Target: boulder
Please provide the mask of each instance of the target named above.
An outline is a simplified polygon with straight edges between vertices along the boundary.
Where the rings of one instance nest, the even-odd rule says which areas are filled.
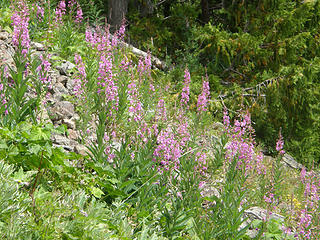
[[[56,67],[57,69],[58,71],[59,69],[60,74],[63,75],[68,76],[70,71],[71,75],[73,73],[71,72],[75,67],[76,66],[72,63],[68,61],[64,61],[62,64]]]
[[[44,45],[40,43],[35,42],[31,42],[31,44],[30,44],[32,48],[36,49],[38,51],[45,51],[46,49]]]
[[[280,220],[284,221],[285,217],[281,215],[274,213],[267,213],[269,212],[265,209],[258,207],[252,207],[244,211],[244,215],[250,219],[251,220],[257,219],[259,220],[263,220],[267,219],[267,215],[269,214],[269,219],[272,218],[279,220]]]
[[[72,130],[76,129],[76,123],[74,118],[69,119],[67,118],[65,119],[64,120],[63,118],[62,123],[66,125],[68,129],[72,129]]]
[[[65,119],[70,118],[75,114],[75,112],[73,104],[67,101],[60,101],[62,102],[58,102],[50,109],[51,117],[52,115],[52,120],[56,121]]]
[[[303,167],[304,166],[296,161],[295,160],[293,157],[286,153],[285,153],[282,159],[282,162],[286,164],[288,166],[295,169],[301,170]]]

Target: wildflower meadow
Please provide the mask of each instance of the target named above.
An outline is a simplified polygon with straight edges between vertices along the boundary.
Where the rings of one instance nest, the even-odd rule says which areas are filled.
[[[238,112],[228,108],[217,94],[207,75],[197,78],[197,84],[193,84],[193,75],[186,63],[174,82],[169,77],[169,73],[154,67],[152,51],[143,56],[134,54],[126,41],[126,20],[116,32],[111,32],[107,21],[92,22],[88,12],[94,13],[94,8],[76,0],[66,1],[0,0],[0,49],[1,53],[0,64],[0,239],[7,239],[178,239],[320,239],[320,176],[318,166],[293,168],[286,164],[287,156],[281,126],[278,130],[278,138],[273,140],[275,156],[265,156],[262,146],[257,143],[254,126],[249,109],[242,107]],[[218,110],[217,101],[223,107]]]

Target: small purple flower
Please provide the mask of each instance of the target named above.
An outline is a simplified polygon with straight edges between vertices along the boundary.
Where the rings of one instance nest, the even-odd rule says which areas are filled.
[[[36,5],[37,7],[37,14],[36,14],[38,19],[40,20],[38,21],[42,21],[44,17],[44,8],[38,5],[38,4]]]
[[[142,104],[139,98],[139,93],[136,81],[132,77],[130,82],[128,86],[128,95],[130,104],[129,105],[129,113],[131,113],[131,117],[129,118],[129,122],[130,121],[134,120],[136,122],[140,122],[142,119],[143,110],[142,108]]]
[[[155,118],[156,121],[160,121],[159,120],[163,121],[167,121],[167,117],[165,103],[163,99],[161,99],[158,101],[157,108]]]
[[[76,23],[81,23],[83,19],[83,13],[81,8],[79,4],[77,4],[77,14],[75,20]]]
[[[20,45],[22,49],[22,53],[25,57],[26,56],[30,47],[30,40],[28,27],[29,21],[29,11],[24,1],[18,1],[17,8],[14,12],[11,18],[13,27],[13,34],[12,39],[13,45],[17,47]]]
[[[47,59],[44,58],[43,55],[40,55],[41,64],[38,66],[36,70],[37,70],[39,78],[45,88],[51,89],[52,88],[52,84],[50,76],[49,77],[48,73],[51,69],[51,64],[48,60],[50,59],[51,55],[47,55]]]
[[[64,14],[65,16],[66,12],[66,5],[64,0],[63,0],[59,2],[58,6],[55,11],[56,15],[56,16],[55,20],[56,24],[62,24],[62,18]]]
[[[184,80],[184,84],[181,95],[181,103],[182,107],[184,107],[188,108],[189,97],[190,91],[190,85],[191,81],[190,77],[190,73],[187,67],[185,70]]]
[[[85,66],[80,55],[76,54],[75,57],[75,61],[77,68],[79,72],[79,73],[74,76],[76,76],[75,81],[75,85],[73,91],[76,96],[80,97],[82,94],[87,83],[86,76]]]
[[[198,113],[204,112],[207,111],[207,106],[210,94],[210,91],[209,82],[205,81],[203,81],[202,92],[199,96],[198,98],[197,107]]]
[[[284,143],[283,138],[281,134],[281,129],[279,132],[279,137],[276,144],[276,150],[282,155],[286,152],[284,151],[283,148]]]

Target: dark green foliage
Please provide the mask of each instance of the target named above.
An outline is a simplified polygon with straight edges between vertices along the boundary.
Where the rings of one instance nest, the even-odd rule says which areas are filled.
[[[221,83],[228,85],[222,90],[226,95],[225,103],[232,109],[250,108],[252,113],[258,138],[268,146],[269,150],[273,149],[279,129],[282,128],[286,144],[286,150],[293,154],[301,162],[309,166],[314,162],[319,165],[319,109],[319,59],[320,5],[319,1],[279,1],[265,0],[263,1],[222,1],[208,1],[210,8],[209,14],[210,20],[208,24],[202,25],[200,18],[200,1],[171,1],[158,7],[154,15],[143,18],[133,6],[128,16],[130,24],[129,31],[131,39],[145,49],[150,49],[154,54],[167,59],[176,64],[182,63],[182,69],[187,63],[193,74],[193,81],[198,81],[196,76],[204,74],[204,69],[199,64],[206,66],[213,91],[222,89]],[[265,81],[273,82],[272,86],[268,88],[262,84],[258,89],[254,87]],[[254,88],[248,94],[243,95],[243,88]],[[229,94],[234,88],[239,89],[236,94]],[[242,105],[237,104],[242,101]]]

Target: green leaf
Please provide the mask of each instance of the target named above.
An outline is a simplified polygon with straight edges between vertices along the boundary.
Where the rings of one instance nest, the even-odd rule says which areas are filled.
[[[18,171],[13,175],[13,180],[20,183],[23,182],[28,182],[32,179],[30,178],[38,172],[36,171],[30,171],[24,172],[22,167],[20,167]]]
[[[8,146],[5,140],[1,140],[0,143],[0,149],[7,149],[8,147]]]
[[[37,144],[30,144],[29,147],[29,151],[31,154],[38,155],[41,150],[41,146]]]
[[[90,190],[93,195],[97,198],[101,198],[102,195],[104,195],[103,191],[100,189],[96,187],[91,187]]]

